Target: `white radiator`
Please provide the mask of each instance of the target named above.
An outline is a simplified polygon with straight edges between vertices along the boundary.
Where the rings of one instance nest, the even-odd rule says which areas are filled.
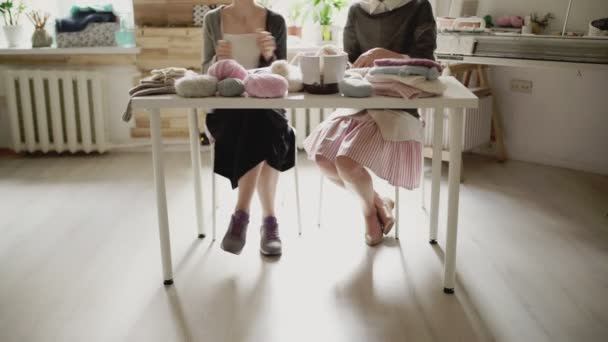
[[[287,117],[291,124],[296,129],[296,145],[299,149],[303,149],[303,141],[320,123],[332,113],[334,109],[287,109]]]
[[[37,151],[74,152],[83,151],[87,153],[94,151],[103,152],[108,149],[108,137],[105,120],[103,92],[103,74],[99,72],[70,70],[44,70],[22,69],[7,71],[5,75],[7,99],[14,151],[19,152],[24,151],[33,152]]]
[[[466,109],[464,117],[463,151],[468,151],[474,148],[490,142],[491,126],[492,96],[487,96],[479,99],[479,108],[475,109]],[[425,122],[424,147],[431,147],[433,140],[433,118],[434,109],[427,109],[423,111],[423,117]],[[445,151],[449,150],[449,129],[447,108],[444,117],[442,148]]]

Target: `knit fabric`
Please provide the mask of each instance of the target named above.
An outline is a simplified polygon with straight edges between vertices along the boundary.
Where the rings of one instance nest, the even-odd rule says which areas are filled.
[[[186,76],[194,76],[197,74],[192,71],[182,68],[176,68],[175,67],[162,69],[152,70],[152,75],[142,79],[139,84],[129,90],[129,96],[134,97],[155,95],[170,94],[176,94],[176,90],[174,85],[177,79]],[[131,120],[132,116],[132,108],[131,101],[130,99],[122,116],[123,121],[127,122]]]
[[[372,84],[366,80],[353,78],[346,78],[339,83],[339,87],[340,93],[347,97],[362,98],[368,97],[372,96],[373,92]]]
[[[243,83],[240,79],[232,78],[226,78],[218,83],[217,87],[219,95],[225,97],[236,97],[241,96],[245,92],[245,88]]]
[[[442,83],[441,80],[426,80],[426,78],[422,76],[409,76],[403,77],[395,75],[369,75],[365,78],[369,81],[373,83],[387,82],[396,81],[401,83],[435,95],[442,95],[446,88],[445,84]]]
[[[443,68],[440,64],[430,59],[416,58],[407,58],[403,59],[395,58],[388,58],[386,59],[379,59],[374,61],[374,66],[420,66],[430,68],[436,67],[438,71],[442,72]]]
[[[421,66],[414,66],[406,65],[404,66],[399,66],[377,67],[372,68],[369,72],[370,75],[380,75],[384,74],[387,75],[410,76],[424,76],[428,80],[436,80],[440,75],[439,70],[435,67],[430,68]]]
[[[379,82],[371,83],[375,93],[378,95],[394,97],[400,97],[409,99],[429,97],[435,96],[434,94],[428,93],[416,88],[403,84],[399,82]]]

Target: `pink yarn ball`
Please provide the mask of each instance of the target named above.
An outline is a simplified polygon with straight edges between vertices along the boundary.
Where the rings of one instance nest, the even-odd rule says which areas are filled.
[[[498,18],[496,22],[499,27],[507,27],[511,26],[511,18],[508,16],[502,16]]]
[[[247,77],[248,73],[246,69],[237,62],[231,59],[227,59],[225,60],[221,60],[211,65],[208,71],[208,74],[215,77],[220,81],[227,78],[234,78],[238,79],[243,80]]]
[[[274,74],[251,74],[244,80],[245,90],[249,96],[259,98],[279,98],[285,96],[288,90],[288,82],[284,77]]]
[[[515,28],[521,28],[523,25],[524,21],[522,17],[520,16],[511,16],[510,19],[510,25]]]

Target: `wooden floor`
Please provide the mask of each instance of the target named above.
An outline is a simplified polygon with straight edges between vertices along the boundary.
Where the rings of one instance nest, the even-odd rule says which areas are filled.
[[[176,283],[171,287],[162,287],[159,249],[150,154],[144,153],[114,153],[101,156],[52,157],[0,157],[0,342],[25,341],[283,341],[608,341],[608,177],[516,162],[501,165],[479,157],[465,158],[466,178],[462,188],[456,295],[442,294],[442,268],[445,216],[441,216],[440,245],[434,248],[427,243],[427,215],[420,207],[420,192],[402,192],[402,239],[388,238],[380,248],[366,248],[357,203],[348,194],[327,183],[322,228],[316,227],[319,179],[314,167],[302,158],[300,165],[304,216],[304,236],[297,236],[293,174],[286,173],[280,183],[279,215],[284,243],[284,256],[279,260],[264,259],[258,254],[259,217],[256,203],[247,246],[241,256],[226,255],[212,239],[196,240],[191,172],[188,152],[166,153],[170,219]],[[235,196],[225,180],[221,181],[218,235],[223,234]],[[207,155],[203,155],[205,200],[209,205],[209,171]],[[445,182],[441,205],[446,208]]]

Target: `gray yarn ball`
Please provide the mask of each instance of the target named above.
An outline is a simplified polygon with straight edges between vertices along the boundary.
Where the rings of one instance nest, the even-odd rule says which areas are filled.
[[[217,89],[217,85],[218,83],[217,78],[207,75],[198,75],[194,76],[189,76],[178,79],[175,83],[176,92],[179,96],[184,97],[194,98],[215,96]]]
[[[241,95],[245,92],[245,88],[243,83],[240,79],[230,78],[226,78],[218,83],[218,91],[220,96],[227,97],[237,97]]]
[[[361,79],[351,78],[346,78],[339,83],[339,91],[345,96],[358,98],[371,97],[373,92],[373,88],[370,82]]]

